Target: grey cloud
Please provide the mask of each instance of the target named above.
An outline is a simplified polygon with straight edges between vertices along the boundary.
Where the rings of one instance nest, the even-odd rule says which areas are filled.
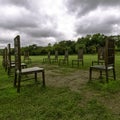
[[[14,20],[10,19],[12,20],[8,20],[2,21],[0,22],[0,26],[3,28],[7,29],[11,30],[9,29],[14,30],[18,30],[19,28],[32,27],[36,27],[36,23],[32,22],[34,21],[29,21],[28,19],[28,21],[21,19],[23,20]]]
[[[66,4],[67,4],[68,9],[71,13],[72,11],[74,15],[74,13],[78,16],[80,16],[86,13],[90,10],[92,10],[96,8],[97,6],[96,0],[95,2],[91,2],[94,0],[87,0],[89,1],[83,0],[67,0]]]
[[[5,44],[8,45],[5,43],[10,43],[10,39],[7,39],[0,37],[1,40],[0,41],[1,44]]]
[[[8,36],[4,37],[0,36],[0,48],[8,47],[7,46],[8,42],[9,43],[13,46],[13,37],[12,39],[7,37]]]
[[[97,8],[103,6],[101,7],[105,6],[104,7],[114,6],[118,6],[120,4],[120,0],[66,0],[66,3],[68,10],[74,13],[78,16],[84,16],[82,15],[86,14],[91,11],[96,9]]]
[[[75,26],[76,34],[78,35],[82,35],[98,33],[108,34],[112,34],[113,30],[114,32],[114,28],[113,26],[117,24],[118,25],[120,24],[120,20],[119,22],[120,16],[117,16],[117,17],[113,14],[109,14],[109,12],[105,13],[103,12],[105,11],[109,8],[120,8],[120,0],[66,0],[66,4],[69,12],[76,16],[76,22]],[[95,11],[99,8],[101,8],[101,14],[98,15],[97,11]],[[96,13],[91,17],[88,15],[92,12]]]
[[[54,43],[54,39],[56,38],[51,38],[51,41],[50,38],[28,38],[24,40],[21,40],[21,44],[22,46],[26,46],[27,44],[27,46],[35,44],[38,46],[47,46],[49,42],[50,43]]]
[[[0,13],[0,24],[1,28],[4,28],[13,30],[17,30],[17,28],[21,27],[19,28],[32,27],[30,28],[38,26],[36,19],[37,21],[38,17],[38,16],[30,11],[28,11],[25,9],[20,9],[20,7],[16,7],[17,10],[18,8],[19,13],[18,11],[18,15],[11,16],[6,14],[5,15],[1,15]],[[9,11],[7,12],[12,12],[10,11]]]
[[[9,5],[22,6],[23,8],[23,6],[27,8],[29,8],[29,2],[31,1],[25,0],[1,0],[0,3],[0,4],[5,5]]]
[[[36,28],[34,29],[30,30],[32,29],[30,29],[26,31],[28,35],[29,34],[30,36],[37,37],[60,37],[58,36],[62,35],[62,33],[57,31],[57,30],[54,29],[56,28]]]
[[[0,20],[1,32],[5,33],[9,32],[11,32],[7,34],[8,36],[8,39],[4,33],[2,37],[0,35],[0,42],[3,44],[9,42],[13,42],[12,38],[16,33],[20,34],[22,38],[21,40],[23,45],[31,44],[35,43],[36,44],[43,44],[45,45],[50,42],[58,41],[63,40],[69,38],[69,29],[67,34],[62,31],[62,27],[64,29],[68,27],[64,27],[64,25],[60,27],[60,23],[61,24],[63,19],[58,19],[61,18],[65,15],[71,16],[72,19],[73,17],[73,22],[71,22],[72,26],[70,31],[75,30],[73,33],[76,33],[76,36],[72,36],[75,37],[80,34],[81,35],[82,35],[98,33],[108,34],[113,32],[115,28],[116,27],[117,32],[117,28],[115,25],[119,25],[120,15],[118,15],[114,16],[114,13],[109,15],[106,15],[110,13],[108,12],[104,13],[104,9],[105,10],[109,7],[113,8],[117,7],[120,8],[119,6],[120,4],[120,0],[65,0],[66,2],[66,9],[59,14],[59,12],[57,11],[52,13],[52,11],[49,12],[50,7],[44,9],[44,4],[42,4],[42,0],[12,0],[0,0]],[[12,14],[10,12],[12,11],[9,11],[10,7],[13,7],[16,12]],[[100,8],[102,11],[100,15],[97,15],[97,8]],[[7,6],[5,13],[1,13],[1,11],[4,11],[4,7],[5,7]],[[90,12],[94,14],[95,15],[90,16]],[[65,19],[66,22],[68,20],[66,19]],[[61,23],[57,22],[60,21]],[[44,11],[47,10],[49,11]],[[68,10],[67,12],[65,11]],[[62,22],[65,23],[64,21]]]
[[[23,30],[30,28],[28,29],[33,29],[38,27],[43,28],[43,26],[47,26],[48,21],[50,25],[51,23],[52,27],[57,27],[57,24],[55,20],[55,17],[52,17],[45,14],[35,13],[31,11],[26,11],[28,10],[24,9],[24,13],[22,12],[21,11],[18,17],[14,16],[12,17],[8,16],[2,17],[0,14],[0,24],[1,28],[12,30],[18,30],[25,31]],[[17,9],[20,9],[18,6]]]
[[[39,36],[45,37],[54,36],[56,37],[63,34],[59,33],[61,32],[56,31],[57,26],[56,17],[54,16],[49,16],[45,13],[41,13],[37,11],[31,11],[29,7],[29,9],[24,8],[26,9],[21,8],[22,4],[23,6],[26,5],[27,7],[28,3],[29,5],[28,0],[4,0],[2,3],[0,0],[0,3],[4,5],[9,4],[7,5],[12,4],[17,5],[16,8],[17,9],[20,11],[20,15],[19,13],[18,17],[14,16],[13,17],[7,16],[3,17],[0,15],[1,16],[0,19],[0,24],[1,28],[5,29],[14,30],[18,30],[25,32],[30,35],[36,37],[41,37]]]
[[[112,33],[113,29],[113,26],[116,24],[120,24],[119,18],[118,20],[117,18],[110,16],[108,16],[108,17],[101,22],[101,21],[98,20],[100,19],[97,20],[93,18],[92,20],[87,20],[82,22],[82,23],[81,25],[79,21],[76,25],[76,30],[77,34],[90,34],[99,33],[108,34]]]
[[[92,34],[99,33],[108,34],[112,32],[112,26],[111,26],[108,24],[102,24],[104,25],[100,24],[96,24],[94,25],[90,25],[86,27],[85,28],[85,24],[84,26],[82,25],[77,28],[76,27],[77,34],[85,35],[88,34]]]
[[[120,19],[119,21],[120,17],[118,18],[113,17],[115,16],[110,16],[108,17],[106,18],[108,19],[105,19],[103,24],[108,24],[110,26],[117,24],[120,24]]]

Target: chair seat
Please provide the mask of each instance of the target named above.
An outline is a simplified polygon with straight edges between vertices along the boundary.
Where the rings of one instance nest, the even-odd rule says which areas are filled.
[[[21,66],[28,66],[24,63],[21,63]],[[10,67],[15,67],[15,63],[10,65],[12,66]]]
[[[64,59],[59,59],[59,61],[68,61],[68,59],[66,59],[62,58]]]
[[[24,74],[28,73],[41,72],[45,69],[44,68],[36,67],[32,67],[30,68],[26,68],[21,70],[21,73]],[[18,70],[17,73],[19,73]]]
[[[90,68],[94,69],[105,70],[106,69],[105,65],[95,65],[90,67]],[[108,65],[107,70],[109,70],[113,69],[113,66],[109,66]]]
[[[11,61],[11,64],[15,64],[15,61]]]
[[[63,63],[61,64],[65,63],[63,64],[67,63],[68,65],[69,60],[64,58],[63,59],[59,59],[59,64]]]
[[[53,58],[49,60],[51,60],[51,62],[58,62],[58,59],[54,58]]]

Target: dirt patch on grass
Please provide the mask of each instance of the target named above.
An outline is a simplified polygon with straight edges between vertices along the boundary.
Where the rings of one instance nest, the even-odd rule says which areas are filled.
[[[77,91],[81,89],[86,86],[87,82],[88,84],[89,76],[89,70],[85,70],[73,68],[63,67],[55,65],[45,65],[43,66],[45,69],[46,79],[46,83],[48,86],[63,87],[68,87],[72,90]],[[96,71],[94,74],[94,78],[95,76],[97,79],[98,74]]]
[[[97,101],[98,101],[104,105],[114,113],[112,114],[117,114],[119,117],[120,111],[119,113],[120,109],[119,105],[120,103],[120,98],[119,94],[120,94],[119,92],[118,95],[110,95],[112,94],[106,95],[102,95],[105,94],[101,92],[104,92],[100,90],[96,90],[93,88],[88,87],[89,73],[89,67],[88,70],[72,68],[58,66],[56,65],[43,65],[41,66],[45,68],[46,81],[46,85],[48,86],[55,87],[68,87],[70,90],[78,92],[82,95],[84,100],[83,101],[82,105],[86,104],[89,100],[93,99],[97,99]],[[93,74],[93,78],[96,78],[96,81],[99,76],[99,74],[98,72],[94,72]],[[117,96],[119,97],[116,97]]]

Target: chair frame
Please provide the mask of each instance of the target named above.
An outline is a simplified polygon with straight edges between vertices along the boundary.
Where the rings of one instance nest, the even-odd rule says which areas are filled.
[[[7,63],[8,59],[7,54],[7,47],[5,47],[4,52],[4,59],[3,64],[5,68],[5,71],[7,71]]]
[[[65,50],[64,58],[63,59],[59,59],[59,63],[57,64],[62,65],[60,64],[64,65],[67,64],[68,66],[69,62],[69,57],[68,50]]]
[[[43,86],[45,86],[45,72],[44,68],[36,67],[27,68],[23,69],[21,67],[21,59],[20,44],[20,36],[18,35],[14,38],[14,42],[15,56],[15,71],[14,82],[14,86],[17,87],[17,91],[19,94],[21,85],[21,79],[22,75],[33,74],[34,74],[35,82],[37,82],[37,73],[41,72],[42,73],[42,77],[43,81],[41,82],[43,82]]]
[[[115,80],[116,80],[115,67],[115,41],[109,37],[109,38],[106,39],[105,48],[105,56],[104,63],[106,64],[102,65],[98,64],[100,65],[94,65],[90,67],[89,72],[89,81],[91,81],[92,77],[92,72],[93,70],[97,70],[100,71],[100,75],[101,73],[100,77],[102,75],[102,71],[105,71],[106,78],[106,82],[109,82],[108,77],[113,77],[114,79]],[[111,69],[113,72],[113,76],[109,76],[108,73]]]
[[[24,57],[23,61],[29,63],[31,63],[31,58],[29,56],[29,51],[24,51]]]
[[[97,61],[92,61],[92,65],[97,64],[104,64],[105,54],[105,48],[103,47],[99,47],[98,50],[98,56]]]
[[[77,59],[76,60],[72,60],[72,68],[75,64],[76,65],[79,67],[81,61],[83,67],[84,63],[83,58],[83,49],[78,49]]]
[[[15,69],[15,61],[12,61],[11,58],[11,46],[12,45],[8,44],[7,49],[7,73],[9,77],[11,74],[11,69]],[[21,63],[22,68],[26,68],[28,66],[24,63]]]
[[[43,63],[51,63],[51,53],[52,52],[48,51],[47,58],[43,58]]]
[[[2,56],[3,56],[2,62],[2,66],[5,68],[6,67],[6,63],[7,59],[6,60],[7,56],[7,49],[6,46],[3,50]]]
[[[58,51],[55,51],[55,58],[52,58],[50,59],[51,63],[58,63]]]

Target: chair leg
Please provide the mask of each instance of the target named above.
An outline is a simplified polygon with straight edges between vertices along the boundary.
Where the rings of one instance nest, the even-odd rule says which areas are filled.
[[[73,66],[73,59],[72,61],[72,68]]]
[[[83,59],[82,61],[82,67],[84,64]]]
[[[14,87],[16,87],[17,79],[17,75],[15,71],[14,80]]]
[[[18,81],[17,92],[20,93],[20,88],[21,78],[21,74],[19,74],[18,77]]]
[[[5,64],[5,71],[7,71],[7,66]]]
[[[100,74],[99,78],[102,79],[102,71],[100,69]]]
[[[60,59],[58,62],[58,65],[60,65]]]
[[[80,65],[80,61],[78,59],[77,63],[78,61],[78,68]]]
[[[89,83],[91,81],[92,75],[92,68],[90,66],[89,73]]]
[[[43,69],[42,73],[43,85],[44,87],[45,85],[45,71]]]
[[[69,60],[67,60],[67,65],[69,65]]]
[[[35,72],[35,82],[37,82],[37,72]]]
[[[116,78],[115,69],[113,67],[113,72],[114,80],[116,80]]]
[[[48,59],[48,63],[50,63],[50,59]]]
[[[104,71],[106,72],[106,82],[108,83],[109,82],[108,77],[108,70]]]
[[[7,73],[9,77],[10,75],[10,68],[8,66],[8,70]]]

